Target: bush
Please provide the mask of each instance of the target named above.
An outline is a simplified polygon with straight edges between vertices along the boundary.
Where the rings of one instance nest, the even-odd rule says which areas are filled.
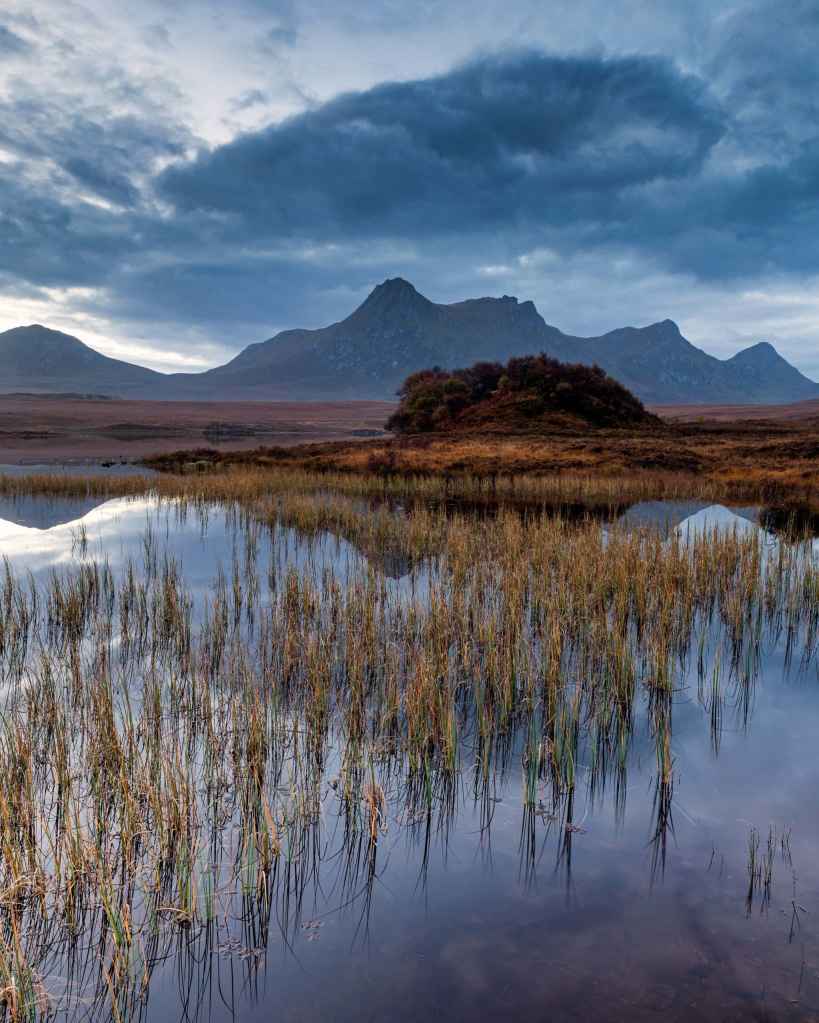
[[[630,391],[597,366],[562,363],[544,354],[510,359],[507,364],[480,362],[468,368],[446,371],[436,368],[415,373],[407,378],[399,391],[399,407],[388,422],[387,429],[400,434],[434,432],[479,421],[490,425],[493,417],[510,426],[517,420],[529,423],[556,413],[578,418],[591,425],[612,426],[654,420]]]

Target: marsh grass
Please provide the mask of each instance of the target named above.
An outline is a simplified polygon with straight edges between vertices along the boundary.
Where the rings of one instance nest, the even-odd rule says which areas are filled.
[[[287,466],[228,465],[205,472],[165,472],[154,476],[141,475],[137,466],[133,475],[99,477],[52,473],[0,477],[0,496],[41,495],[55,497],[125,497],[153,493],[160,497],[183,497],[195,501],[257,501],[273,495],[366,497],[430,503],[460,501],[475,505],[496,503],[499,499],[507,503],[563,505],[604,510],[643,500],[700,499],[714,501],[742,497],[765,505],[782,494],[762,487],[739,495],[735,485],[707,479],[696,480],[690,474],[647,470],[628,474],[609,474],[579,469],[550,472],[488,472],[480,474],[463,471],[350,471],[327,469],[321,471]],[[776,523],[781,525],[790,518],[787,510],[777,512]]]
[[[0,1002],[11,1020],[39,1017],[81,1001],[88,1018],[130,1019],[141,1010],[158,966],[195,947],[204,957],[236,953],[252,986],[274,931],[287,946],[296,940],[330,848],[336,860],[341,905],[358,907],[365,926],[386,835],[403,826],[419,836],[422,874],[434,835],[444,836],[465,797],[480,807],[483,837],[490,835],[498,778],[521,778],[521,866],[534,871],[541,828],[557,836],[556,859],[570,869],[573,840],[585,829],[574,808],[581,788],[594,806],[612,786],[622,818],[635,746],[650,748],[655,802],[649,832],[653,869],[662,869],[673,828],[675,771],[674,706],[693,678],[715,754],[727,712],[747,724],[765,643],[784,642],[806,667],[815,661],[819,615],[819,570],[810,545],[798,542],[769,551],[762,536],[714,529],[690,536],[624,529],[503,507],[480,519],[437,505],[380,502],[374,511],[359,483],[295,474],[277,481],[247,473],[188,482],[160,481],[158,488],[174,515],[207,519],[212,502],[222,502],[237,529],[232,558],[201,602],[187,588],[182,568],[149,524],[138,559],[115,571],[80,542],[75,565],[36,582],[3,568],[0,597]],[[353,560],[343,574],[320,556],[323,544],[352,544],[376,562],[404,558],[410,576],[399,587],[365,559]],[[748,849],[748,901],[770,901],[775,833],[763,850],[754,831]],[[301,570],[286,562],[286,536],[295,530],[312,553]],[[116,478],[88,486],[137,494],[142,483]],[[263,539],[280,555],[264,570],[259,553]],[[41,485],[79,487],[74,480]]]

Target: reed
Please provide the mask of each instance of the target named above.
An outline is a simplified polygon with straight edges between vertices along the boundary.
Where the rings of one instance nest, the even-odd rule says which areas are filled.
[[[702,499],[712,501],[755,501],[766,506],[788,495],[764,486],[738,487],[737,482],[695,478],[686,473],[646,471],[614,474],[573,469],[550,472],[399,471],[395,472],[296,468],[283,464],[257,465],[229,465],[206,472],[165,472],[155,475],[141,474],[137,466],[133,475],[99,477],[50,473],[0,477],[0,495],[11,498],[33,494],[54,497],[123,497],[153,494],[162,497],[183,497],[193,501],[261,501],[273,495],[304,496],[336,495],[429,503],[458,502],[489,506],[501,500],[521,504],[544,504],[602,510],[644,500]],[[798,510],[776,514],[792,523],[798,522]]]
[[[673,719],[674,694],[696,686],[716,756],[727,704],[748,715],[764,644],[785,640],[808,665],[815,661],[819,607],[819,567],[809,543],[782,544],[772,556],[759,535],[718,530],[687,536],[621,529],[595,520],[502,503],[481,517],[445,503],[440,485],[417,480],[402,495],[397,484],[294,473],[227,473],[219,477],[85,482],[107,494],[151,488],[164,509],[206,523],[216,501],[230,514],[237,538],[231,558],[203,598],[187,587],[183,568],[150,523],[138,558],[114,569],[78,542],[73,564],[38,581],[16,576],[7,562],[0,583],[0,1002],[11,1020],[35,1017],[49,998],[64,1009],[72,994],[47,991],[48,974],[81,953],[96,964],[95,1011],[125,1020],[150,986],[152,967],[183,933],[188,943],[236,918],[250,929],[242,944],[249,972],[267,943],[271,917],[291,942],[302,926],[302,907],[327,856],[338,857],[344,890],[368,903],[388,830],[409,825],[445,834],[458,805],[461,777],[469,776],[473,799],[489,821],[497,781],[516,771],[521,783],[522,855],[532,856],[535,819],[560,823],[561,857],[583,824],[573,818],[577,791],[585,786],[592,802],[614,785],[621,815],[636,746],[649,741],[656,793],[650,829],[660,865],[672,826],[676,766]],[[748,903],[770,900],[776,847],[784,858],[790,839],[771,831],[765,849],[756,831],[748,839]],[[554,479],[515,487],[562,501],[588,494],[620,501],[623,494],[595,483]],[[381,569],[397,557],[404,560],[407,578],[395,585]],[[294,564],[288,546],[297,535],[308,555]],[[78,480],[38,484],[76,489]]]

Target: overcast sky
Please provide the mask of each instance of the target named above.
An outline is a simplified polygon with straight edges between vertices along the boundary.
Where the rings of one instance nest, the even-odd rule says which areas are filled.
[[[754,341],[770,340],[802,370],[819,379],[819,0],[618,0],[230,0],[141,0],[128,4],[99,0],[5,0],[0,7],[0,329],[36,321],[67,331],[110,354],[165,370],[206,368],[289,326],[319,326],[343,317],[384,277],[403,275],[436,302],[503,293],[533,299],[547,321],[574,335],[673,318],[689,339],[723,358]]]

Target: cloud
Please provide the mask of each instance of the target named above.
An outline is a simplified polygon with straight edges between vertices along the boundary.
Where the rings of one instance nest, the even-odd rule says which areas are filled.
[[[32,48],[27,41],[4,25],[0,24],[0,60],[10,57],[25,55],[31,52]]]
[[[790,158],[792,145],[815,137],[819,108],[819,65],[815,57],[819,44],[819,9],[814,0],[790,0],[786,5],[776,0],[757,0],[734,9],[722,24],[718,43],[706,61],[703,72],[718,87],[726,105],[733,111],[732,137],[738,150],[761,162],[774,162]]]
[[[560,58],[529,52],[483,58],[436,78],[382,85],[361,93],[350,94],[198,156],[192,163],[168,168],[157,181],[158,193],[182,212],[203,211],[230,216],[247,234],[280,237],[357,237],[407,231],[417,235],[483,230],[533,218],[544,224],[600,218],[623,190],[646,182],[675,180],[697,172],[723,132],[723,116],[700,81],[677,71],[667,60],[652,58]]]
[[[229,17],[215,0],[185,0],[171,10],[155,0],[126,9],[97,0],[43,0],[49,16],[32,21],[22,0],[10,0],[0,32],[0,295],[60,295],[59,312],[85,326],[98,316],[103,332],[174,350],[203,345],[202,338],[234,348],[288,326],[316,326],[344,315],[378,280],[401,273],[439,302],[502,290],[535,299],[547,319],[570,331],[589,333],[648,318],[692,319],[696,340],[747,339],[764,323],[766,339],[777,340],[776,323],[815,372],[812,302],[796,318],[785,315],[783,301],[814,287],[819,270],[819,17],[813,0],[672,4],[626,0],[616,12],[601,0],[454,1],[411,8],[391,0],[362,5],[342,0],[238,0]],[[522,37],[533,42],[529,52],[504,48]]]
[[[156,181],[157,192],[174,206],[181,221],[193,214],[212,219],[225,239],[258,245],[289,239],[351,241],[402,237],[420,243],[449,238],[457,248],[465,237],[514,236],[519,251],[546,247],[571,257],[587,249],[638,252],[666,268],[704,281],[754,278],[769,272],[819,272],[819,216],[814,201],[819,181],[819,143],[793,142],[772,161],[754,147],[761,137],[746,128],[759,97],[736,114],[700,79],[659,58],[557,57],[528,52],[484,57],[435,78],[383,85],[336,99],[169,168]],[[742,60],[731,70],[725,63],[724,76],[735,83]],[[743,137],[749,142],[740,160],[735,151]]]
[[[289,47],[295,46],[298,36],[297,30],[293,24],[288,22],[281,22],[268,29],[263,38],[260,44],[261,51],[269,53],[276,54],[282,46]]]
[[[68,205],[60,199],[50,179],[40,185],[25,182],[18,164],[0,165],[0,271],[36,286],[92,284],[108,274],[112,261],[122,257],[133,245],[126,226],[113,221],[106,211],[87,204]]]
[[[244,111],[256,106],[269,104],[270,100],[270,96],[264,90],[258,89],[251,89],[245,91],[230,101],[229,106],[231,112],[236,113]]]

